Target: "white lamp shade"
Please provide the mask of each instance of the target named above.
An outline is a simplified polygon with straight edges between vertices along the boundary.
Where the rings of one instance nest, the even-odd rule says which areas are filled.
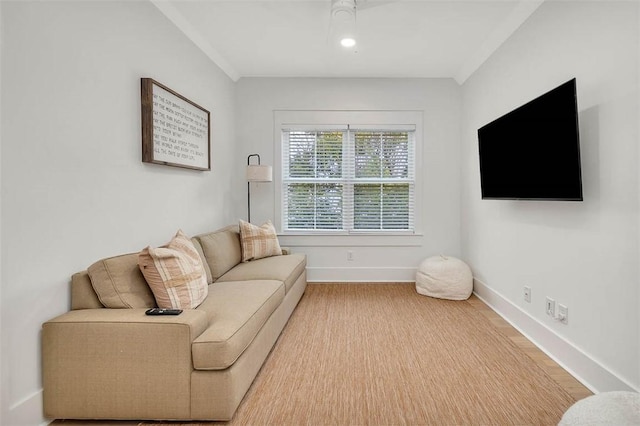
[[[248,165],[246,171],[246,177],[247,181],[252,182],[272,182],[272,167],[267,165]]]

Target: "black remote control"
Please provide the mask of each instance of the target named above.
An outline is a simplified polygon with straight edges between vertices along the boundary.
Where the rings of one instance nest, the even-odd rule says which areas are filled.
[[[160,308],[150,308],[144,313],[147,315],[179,315],[183,311],[182,309]]]

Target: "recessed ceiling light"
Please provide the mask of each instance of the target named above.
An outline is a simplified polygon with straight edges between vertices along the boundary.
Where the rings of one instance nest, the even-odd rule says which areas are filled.
[[[355,39],[351,38],[342,38],[340,42],[343,47],[351,47],[355,46],[356,42]]]

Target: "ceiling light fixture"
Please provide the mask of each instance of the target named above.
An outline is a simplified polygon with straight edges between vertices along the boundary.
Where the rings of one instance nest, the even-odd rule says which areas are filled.
[[[343,22],[355,20],[356,8],[356,0],[332,0],[331,11],[332,18],[337,21]]]
[[[344,47],[349,48],[355,46],[356,42],[355,39],[354,39],[350,37],[345,37],[340,40],[340,44]]]
[[[356,30],[356,0],[332,0],[331,11],[331,26],[333,34],[343,47],[348,48],[354,47],[356,44],[355,36]]]

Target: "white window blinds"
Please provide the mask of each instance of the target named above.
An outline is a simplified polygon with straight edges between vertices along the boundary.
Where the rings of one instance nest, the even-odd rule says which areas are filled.
[[[415,167],[414,155],[415,126],[387,126],[376,128],[365,126],[339,126],[323,126],[286,128],[282,130],[282,222],[284,231],[316,230],[352,232],[365,231],[414,231]]]

